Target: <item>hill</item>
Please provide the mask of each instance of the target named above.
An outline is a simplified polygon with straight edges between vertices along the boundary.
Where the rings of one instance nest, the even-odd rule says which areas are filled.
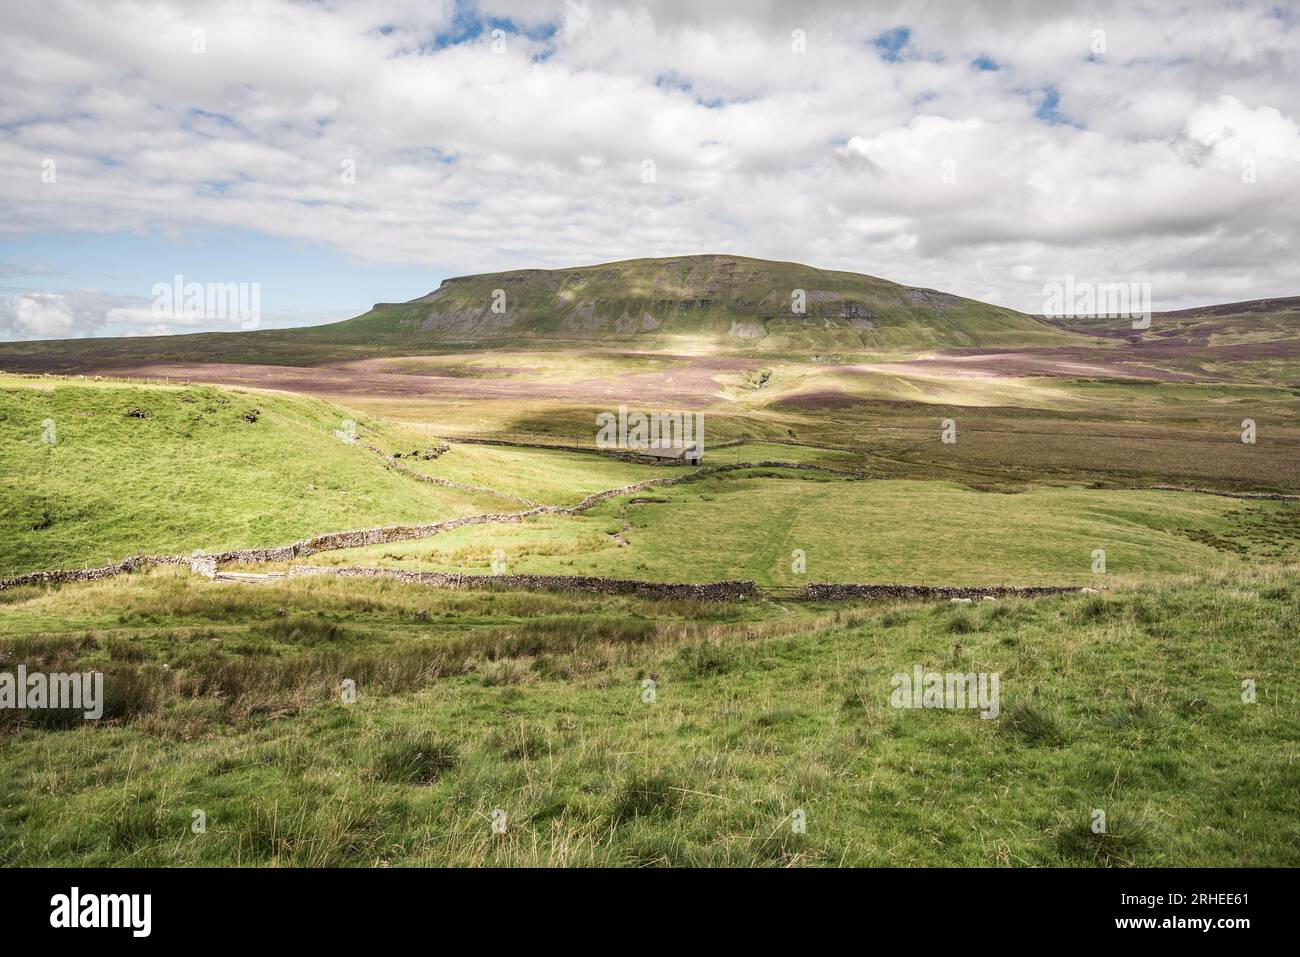
[[[722,350],[796,352],[822,348],[860,351],[994,345],[1045,345],[1061,342],[1060,331],[1028,315],[930,289],[910,287],[865,275],[734,256],[702,255],[660,259],[642,259],[560,270],[522,270],[449,279],[429,295],[400,306],[383,306],[352,322],[370,327],[408,329],[438,340],[471,342],[524,339],[618,340],[702,339]],[[493,312],[494,295],[504,306]]]
[[[451,278],[427,295],[402,304],[382,303],[357,318],[315,327],[122,339],[90,339],[0,344],[0,368],[15,371],[67,372],[104,371],[151,362],[205,362],[307,365],[362,358],[482,348],[551,348],[594,344],[676,349],[697,354],[811,355],[826,352],[914,352],[939,348],[1052,346],[1087,343],[1079,334],[1015,311],[929,289],[910,287],[865,275],[726,255],[702,255],[660,259],[644,259],[557,270],[528,269]]]

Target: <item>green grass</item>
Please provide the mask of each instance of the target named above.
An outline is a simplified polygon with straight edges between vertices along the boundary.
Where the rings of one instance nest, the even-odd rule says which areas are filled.
[[[138,553],[181,553],[246,546],[284,544],[315,533],[407,521],[429,522],[471,513],[518,508],[513,501],[420,484],[386,469],[380,456],[333,436],[352,417],[363,439],[383,437],[383,425],[315,399],[202,387],[133,386],[110,381],[77,383],[0,377],[0,525],[0,576],[41,569],[105,564]]]
[[[584,865],[1297,866],[1300,862],[1300,768],[1292,758],[1300,737],[1293,621],[1300,608],[1300,574],[1292,568],[1085,595],[954,608],[947,603],[852,607],[703,606],[590,597],[440,591],[390,583],[301,581],[257,588],[217,585],[172,572],[8,595],[0,609],[5,661],[103,667],[114,681],[131,674],[154,692],[107,726],[0,731],[0,863],[7,865]],[[918,664],[927,669],[999,672],[1002,716],[989,722],[968,711],[893,710],[890,676]],[[302,617],[330,619],[324,631],[274,625]],[[357,703],[343,705],[337,687],[348,676],[357,681]],[[1107,812],[1106,834],[1088,828],[1095,808]],[[1242,703],[1242,680],[1256,681],[1257,703]],[[206,833],[190,830],[195,808],[207,814]],[[644,681],[654,675],[656,703],[643,702]],[[791,831],[794,811],[806,814],[806,834]],[[491,818],[506,813],[507,832],[493,835]]]
[[[719,464],[771,462],[789,462],[807,464],[840,471],[851,472],[865,471],[867,467],[864,457],[858,452],[772,442],[747,441],[735,446],[726,446],[710,450],[706,449],[703,464]]]
[[[1012,494],[981,492],[944,482],[852,481],[777,469],[755,469],[642,492],[604,502],[580,516],[541,516],[524,522],[459,529],[430,539],[321,553],[306,559],[309,564],[356,565],[487,574],[497,550],[504,551],[511,573],[595,574],[669,581],[705,581],[740,578],[767,584],[796,585],[812,580],[966,584],[1097,584],[1113,577],[1134,578],[1216,569],[1250,560],[1300,560],[1300,508],[1294,503],[1240,500],[1188,493],[1046,488]],[[1093,551],[1106,552],[1106,576],[1093,573]],[[796,548],[806,554],[805,574],[791,571]]]

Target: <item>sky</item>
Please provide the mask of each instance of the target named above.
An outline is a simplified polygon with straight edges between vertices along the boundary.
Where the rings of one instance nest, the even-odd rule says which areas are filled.
[[[1272,2],[872,2],[484,0],[477,2],[228,0],[0,0],[0,340],[156,334],[249,327],[245,315],[164,305],[163,292],[179,281],[255,290],[262,328],[331,322],[427,293],[449,276],[516,268],[573,266],[629,258],[722,252],[844,269],[1041,313],[1048,283],[1148,282],[1156,310],[1300,293],[1300,7]]]

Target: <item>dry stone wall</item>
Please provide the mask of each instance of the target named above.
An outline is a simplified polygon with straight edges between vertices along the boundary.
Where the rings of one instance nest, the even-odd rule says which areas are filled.
[[[374,446],[368,444],[363,447],[384,458],[386,467],[414,480],[427,484],[450,488],[477,494],[485,494],[517,501],[530,506],[539,504],[528,499],[486,487],[460,483],[423,473],[411,467],[397,457],[386,453]],[[449,449],[445,443],[432,450],[433,454],[426,455],[426,459],[435,459]]]
[[[979,601],[986,597],[1000,598],[1011,597],[1030,597],[1080,592],[1078,586],[999,586],[993,587],[842,583],[808,584],[790,597],[795,600],[824,601],[868,600],[945,599],[968,599]]]
[[[92,568],[41,571],[0,579],[0,591],[24,586],[100,580],[157,566],[188,566],[197,573],[205,574],[206,563],[182,556],[134,556],[115,564]]]
[[[632,596],[680,600],[713,601],[743,601],[774,596],[786,600],[832,601],[968,599],[1041,596],[1081,592],[1077,586],[938,586],[850,583],[809,584],[800,589],[765,589],[750,581],[726,581],[710,583],[669,583],[587,576],[521,575],[471,575],[366,567],[333,567],[300,565],[289,568],[289,577],[329,576],[355,578],[381,578],[442,588],[511,589]],[[284,549],[252,549],[192,557],[170,556],[136,556],[114,565],[96,568],[35,572],[0,580],[0,591],[18,587],[98,580],[157,566],[186,566],[198,574],[213,577],[219,561],[279,561],[262,556],[283,554]],[[460,524],[471,524],[471,520],[461,519]]]
[[[295,566],[290,571],[290,577],[315,576],[386,578],[412,584],[419,584],[445,588],[461,588],[538,590],[663,598],[679,600],[736,601],[756,598],[759,594],[756,584],[751,581],[728,581],[700,584],[655,582],[606,578],[597,576],[504,575],[468,575],[434,572],[415,572],[382,568],[348,567]]]

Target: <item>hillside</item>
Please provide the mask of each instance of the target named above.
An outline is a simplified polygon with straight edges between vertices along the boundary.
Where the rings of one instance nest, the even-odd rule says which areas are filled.
[[[1033,317],[930,289],[912,288],[861,274],[723,255],[706,255],[661,259],[643,259],[561,270],[522,270],[449,279],[429,295],[401,306],[381,307],[354,321],[358,325],[408,329],[437,340],[472,342],[539,338],[583,341],[621,339],[702,339],[723,350],[795,352],[819,348],[857,351],[992,345],[1045,345],[1061,342],[1060,332]],[[493,312],[491,305],[498,289],[504,296],[504,311]],[[795,298],[802,299],[802,314],[795,311]]]
[[[282,543],[315,533],[401,521],[427,521],[513,506],[506,499],[412,482],[385,468],[383,460],[360,443],[346,443],[333,435],[353,413],[314,399],[196,387],[181,388],[0,377],[0,525],[0,577],[35,570],[105,565],[138,553],[189,554],[195,547],[210,550]],[[367,442],[389,440],[387,428],[357,416],[358,435]]]
[[[302,366],[353,359],[483,347],[504,348],[611,345],[677,349],[702,354],[717,352],[805,356],[826,352],[913,352],[939,348],[1052,346],[1087,343],[1081,335],[1015,311],[929,289],[910,287],[860,274],[725,255],[704,255],[661,259],[644,259],[557,270],[528,269],[448,279],[427,296],[402,304],[383,303],[355,319],[316,327],[121,339],[90,339],[0,344],[0,370],[57,372],[102,371],[151,362],[259,363]],[[804,314],[792,312],[794,291],[803,290]]]

